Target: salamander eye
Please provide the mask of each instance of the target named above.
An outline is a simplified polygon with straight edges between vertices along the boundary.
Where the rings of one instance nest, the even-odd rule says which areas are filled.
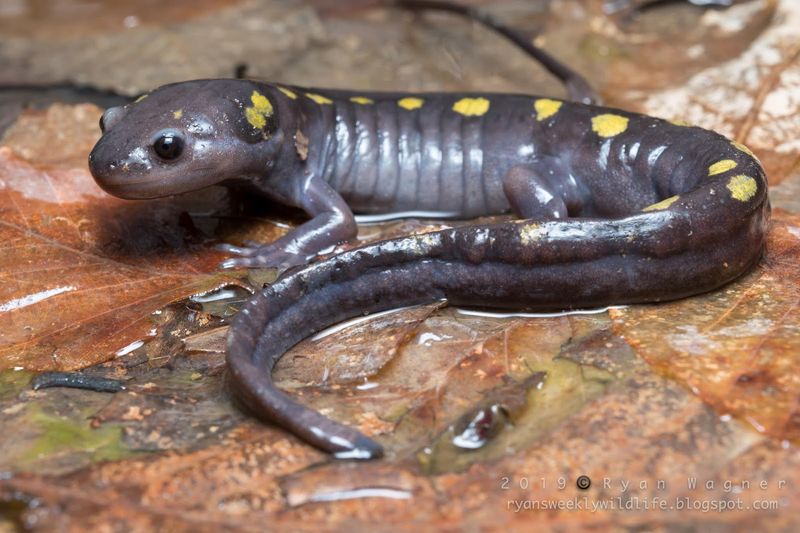
[[[157,155],[164,160],[173,160],[179,157],[182,153],[184,145],[183,139],[175,133],[166,133],[162,135],[154,142],[153,147]]]

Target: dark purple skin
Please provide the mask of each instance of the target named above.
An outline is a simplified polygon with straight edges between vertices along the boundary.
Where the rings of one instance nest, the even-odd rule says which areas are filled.
[[[564,309],[671,300],[715,289],[750,270],[762,256],[769,213],[766,178],[758,161],[743,147],[713,132],[623,111],[566,102],[548,118],[539,117],[534,105],[538,97],[517,95],[360,93],[290,87],[297,97],[292,99],[274,85],[241,80],[204,80],[160,87],[141,102],[104,114],[104,134],[90,156],[91,171],[104,190],[127,198],[150,198],[191,190],[217,183],[248,183],[275,200],[307,210],[312,219],[276,242],[256,249],[237,249],[243,256],[228,262],[232,266],[290,266],[304,263],[325,247],[356,235],[352,210],[369,213],[416,210],[447,211],[467,217],[511,211],[525,220],[462,227],[374,243],[289,272],[254,296],[234,320],[228,338],[228,363],[234,391],[259,418],[280,424],[308,442],[339,457],[370,458],[381,456],[382,446],[360,433],[299,404],[276,389],[270,375],[277,360],[298,341],[339,321],[362,314],[443,299],[455,305],[521,309]],[[165,128],[184,137],[184,154],[173,161],[160,161],[151,145]],[[254,128],[244,117],[254,91],[268,98],[274,111],[262,128]],[[593,118],[608,114],[628,120],[624,131],[605,137],[593,129]],[[491,105],[481,116],[466,116],[454,111],[454,104],[465,97],[484,97]],[[423,107],[410,110],[397,105],[405,96],[423,99]],[[642,209],[676,195],[672,205],[646,210]],[[354,96],[370,98],[374,103],[352,103]],[[324,96],[330,103],[318,103],[307,94]]]

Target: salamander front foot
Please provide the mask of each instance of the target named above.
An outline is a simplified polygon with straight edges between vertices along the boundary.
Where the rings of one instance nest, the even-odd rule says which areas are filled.
[[[248,246],[240,247],[228,244],[217,245],[218,250],[240,256],[227,259],[220,264],[220,268],[226,269],[237,268],[275,268],[280,273],[292,267],[305,265],[309,259],[306,255],[294,253],[272,245],[259,245],[247,242]]]

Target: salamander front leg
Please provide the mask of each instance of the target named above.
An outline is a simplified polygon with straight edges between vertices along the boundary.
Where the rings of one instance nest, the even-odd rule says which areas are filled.
[[[227,245],[220,245],[221,250],[241,256],[226,260],[221,264],[222,268],[248,267],[253,268],[276,268],[281,272],[291,267],[305,264],[322,251],[341,242],[354,238],[357,232],[357,226],[352,212],[340,195],[321,179],[312,178],[305,183],[297,194],[298,198],[296,204],[312,217],[311,220],[292,230],[276,241],[268,244],[242,247]]]

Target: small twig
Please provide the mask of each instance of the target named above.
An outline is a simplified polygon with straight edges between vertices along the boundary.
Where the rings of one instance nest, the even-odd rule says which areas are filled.
[[[61,387],[82,389],[100,392],[119,392],[126,389],[123,381],[115,379],[91,376],[76,372],[45,372],[36,376],[31,383],[33,389],[36,390],[53,387]]]

